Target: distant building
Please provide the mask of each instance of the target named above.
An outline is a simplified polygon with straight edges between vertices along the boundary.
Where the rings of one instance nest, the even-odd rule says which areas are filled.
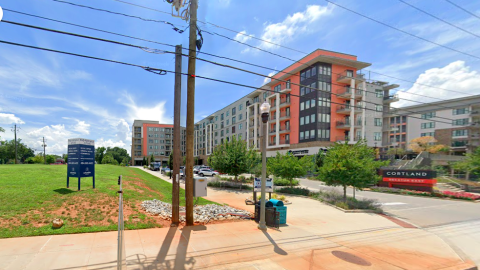
[[[385,129],[388,135],[383,138],[384,150],[394,147],[398,147],[408,149],[409,142],[413,139],[425,136],[431,136],[438,140],[438,144],[443,144],[450,147],[450,153],[454,155],[463,155],[464,153],[473,151],[476,147],[480,146],[480,95],[466,97],[405,107],[397,109],[392,109],[393,113],[402,115],[389,115],[385,125]]]
[[[134,120],[132,128],[132,146],[131,150],[132,160],[132,165],[142,165],[143,157],[150,158],[153,154],[156,162],[162,162],[162,165],[166,165],[170,154],[173,148],[173,124],[161,124],[157,121],[139,120]],[[182,156],[185,156],[185,128],[181,126],[181,146]]]
[[[273,80],[220,110],[213,113],[195,124],[194,156],[198,157],[200,163],[205,163],[215,147],[235,136],[239,139],[247,141],[249,147],[260,150],[261,135],[262,137],[260,105],[266,100],[271,106],[267,129],[267,157],[274,156],[277,151],[282,153],[291,152],[297,156],[316,154],[321,149],[326,149],[335,142],[343,142],[354,143],[365,138],[369,146],[382,147],[382,137],[389,134],[384,132],[383,124],[385,117],[389,112],[390,104],[398,100],[396,96],[390,95],[390,90],[399,86],[378,81],[370,81],[358,71],[372,64],[356,60],[356,56],[342,53],[327,51],[318,49],[311,53],[273,76],[286,82]],[[310,88],[317,88],[317,91]]]

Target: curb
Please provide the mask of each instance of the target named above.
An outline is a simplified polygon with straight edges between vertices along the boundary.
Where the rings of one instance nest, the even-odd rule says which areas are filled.
[[[468,200],[452,198],[448,197],[442,198],[431,196],[426,196],[410,194],[404,194],[385,192],[369,190],[364,190],[366,191],[378,193],[395,195],[402,196],[406,196],[419,197],[433,199],[443,200],[450,201],[450,200],[455,201],[467,202],[474,203],[480,203],[480,199],[478,200]]]

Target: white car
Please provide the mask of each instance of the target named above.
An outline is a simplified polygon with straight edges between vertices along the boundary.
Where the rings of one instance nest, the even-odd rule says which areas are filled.
[[[210,169],[201,169],[198,173],[198,175],[202,177],[205,176],[214,176],[219,174],[219,173]]]

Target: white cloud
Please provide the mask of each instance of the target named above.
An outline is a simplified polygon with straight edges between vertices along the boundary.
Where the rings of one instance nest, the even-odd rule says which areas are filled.
[[[415,83],[411,88],[404,92],[399,92],[399,97],[414,100],[418,100],[422,102],[429,102],[440,101],[437,99],[432,99],[410,94],[413,93],[443,99],[450,99],[464,97],[470,95],[480,94],[480,72],[470,70],[470,67],[466,65],[464,61],[455,61],[442,68],[432,68],[419,75]],[[392,104],[395,107],[400,107],[418,104],[420,103],[401,100]],[[440,88],[458,91],[455,92],[439,89]],[[433,88],[424,85],[434,86],[439,88]],[[463,92],[466,94],[458,93],[458,92]]]
[[[121,119],[116,126],[117,131],[115,137],[121,141],[125,142],[129,140],[130,139],[131,141],[131,136],[130,127],[127,122],[123,119]]]
[[[115,141],[111,139],[106,140],[103,138],[101,138],[95,141],[95,147],[106,147],[104,148],[111,147],[119,147],[124,148],[129,152],[130,152],[130,148],[122,141]]]
[[[69,137],[70,138],[76,137],[75,134],[65,128],[65,125],[58,124],[60,125],[52,125],[33,130],[27,133],[25,137],[22,138],[27,145],[39,151],[43,149],[42,144],[42,140],[44,136],[45,138],[47,147],[46,148],[47,154],[55,154],[59,155],[67,153],[68,141]]]
[[[84,121],[76,120],[77,122],[77,124],[73,126],[73,130],[86,135],[90,134],[89,127],[90,129],[90,124],[88,124]]]
[[[274,75],[275,74],[277,73],[275,72],[271,72],[267,75],[270,76],[264,78],[263,84],[265,84],[271,81],[271,79],[269,78],[270,77]]]
[[[253,35],[247,35],[246,31],[244,30],[238,33],[237,34],[234,38],[234,39],[243,43],[247,42],[249,40],[253,37],[255,36]]]
[[[317,5],[309,5],[305,11],[296,13],[289,15],[281,22],[267,24],[264,29],[261,39],[278,44],[282,44],[291,40],[292,40],[294,35],[296,36],[307,31],[319,29],[321,27],[315,27],[314,24],[316,22],[322,17],[331,15],[333,10],[333,6],[329,4],[325,6]],[[267,42],[262,42],[259,47],[268,48],[275,48],[277,46]]]
[[[172,123],[165,115],[166,111],[165,110],[165,105],[166,101],[162,101],[151,107],[144,107],[137,105],[137,104],[131,95],[125,92],[123,96],[119,100],[122,104],[128,108],[127,114],[129,118],[128,121],[132,123],[135,119],[148,120],[152,120],[157,121],[157,120],[161,123]]]
[[[23,122],[19,117],[17,117],[13,114],[4,113],[0,113],[0,124],[14,124],[12,123],[21,124],[25,124],[24,120]]]

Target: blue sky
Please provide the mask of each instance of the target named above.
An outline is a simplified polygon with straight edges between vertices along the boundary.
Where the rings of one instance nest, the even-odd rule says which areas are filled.
[[[132,124],[134,119],[158,120],[164,123],[173,123],[173,94],[174,76],[170,74],[163,76],[153,74],[138,68],[0,44],[0,126],[7,130],[1,139],[12,139],[11,126],[15,123],[22,127],[18,137],[39,151],[43,135],[47,138],[47,153],[66,154],[67,138],[82,137],[96,140],[96,146],[118,146],[130,149]],[[472,94],[480,94],[480,60],[432,45],[373,22],[323,1],[301,0],[294,1],[278,0],[274,1],[222,0],[200,0],[198,14],[200,20],[229,28],[305,52],[310,52],[318,48],[357,55],[359,60],[372,63],[370,70],[412,81]],[[182,34],[173,31],[170,26],[82,8],[49,0],[3,0],[0,5],[6,8],[169,44],[188,46],[188,31]],[[480,57],[479,38],[438,21],[396,0],[376,1],[337,0],[335,2],[411,33]],[[136,49],[0,23],[0,39],[148,66],[174,70],[174,57],[170,54],[153,54]],[[290,65],[290,61],[258,51],[220,37],[203,33],[204,41],[202,51],[280,69]],[[197,79],[195,119],[199,120],[248,93],[250,89]],[[480,35],[480,20],[442,0],[408,0],[413,4],[447,21]],[[175,49],[155,44],[111,35],[4,11],[4,19],[170,51]],[[169,15],[128,5],[112,0],[69,0],[73,2],[156,20],[165,20],[186,28],[186,22]],[[215,66],[197,61],[197,74],[204,76],[260,87],[264,82],[265,78]],[[370,73],[371,78],[400,84],[401,98],[420,99],[408,93],[419,93],[444,99],[459,97],[464,95],[396,80]],[[200,29],[221,34],[293,59],[300,59],[304,54],[275,46],[210,25],[200,24]],[[155,0],[130,1],[170,13],[171,8],[165,1]],[[266,74],[270,71],[199,54],[200,57]],[[480,1],[453,0],[459,5],[480,16]],[[403,101],[394,106],[414,105]],[[187,63],[183,60],[183,70],[187,71]],[[182,89],[185,93],[186,81],[184,77]]]

